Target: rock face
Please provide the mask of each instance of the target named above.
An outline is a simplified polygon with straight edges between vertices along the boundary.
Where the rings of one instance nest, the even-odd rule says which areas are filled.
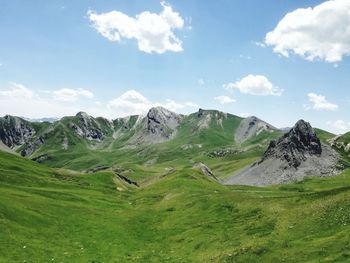
[[[12,148],[23,145],[27,142],[35,135],[35,131],[33,127],[31,127],[30,123],[20,118],[8,115],[4,116],[6,117],[0,118],[0,138],[1,140],[7,147]]]
[[[128,142],[129,145],[134,146],[142,144],[154,144],[159,143],[173,139],[176,135],[177,129],[181,122],[183,118],[183,116],[170,111],[162,107],[155,107],[150,109],[146,116],[139,122],[136,133]]]
[[[160,107],[156,107],[151,109],[150,109],[147,115],[147,128],[150,134],[155,135],[155,137],[158,137],[166,139],[170,139],[174,134],[182,118],[181,116],[164,108]]]
[[[21,155],[24,156],[29,156],[35,152],[38,148],[44,144],[44,138],[41,136],[32,142],[28,142],[23,150],[21,151]]]
[[[291,130],[276,141],[272,141],[263,156],[261,160],[246,168],[231,177],[224,182],[227,184],[257,185],[267,185],[287,183],[294,181],[299,181],[308,176],[331,176],[336,175],[341,171],[338,166],[339,156],[330,146],[321,143],[319,139],[316,135],[310,124],[300,119]]]
[[[196,163],[193,167],[193,169],[199,170],[201,172],[205,175],[214,179],[217,180],[217,178],[213,173],[209,167],[204,164],[200,162],[201,163]]]
[[[254,116],[244,118],[241,122],[235,133],[235,140],[237,143],[241,143],[245,141],[254,136],[259,135],[262,131],[272,132],[276,130],[276,128]]]
[[[72,122],[71,127],[75,132],[75,133],[84,138],[91,140],[102,140],[104,136],[99,124],[90,116],[84,112],[79,112],[76,116],[78,119],[78,123],[73,123]]]
[[[197,113],[197,117],[198,121],[197,123],[197,127],[192,127],[197,130],[201,130],[208,129],[213,125],[221,126],[223,129],[223,122],[228,118],[228,114],[226,113],[220,112],[216,110],[208,110],[200,109]]]
[[[345,152],[346,153],[350,153],[350,132],[347,133],[342,135],[339,135],[329,140],[328,141],[332,147],[334,147]]]
[[[269,146],[262,159],[260,162],[261,163],[265,160],[272,158],[280,159],[286,161],[288,165],[293,167],[298,168],[302,162],[306,160],[308,156],[314,155],[319,156],[322,154],[322,150],[321,143],[319,139],[316,135],[310,124],[300,119],[296,124],[288,133],[284,134],[281,138],[276,141],[271,141]]]

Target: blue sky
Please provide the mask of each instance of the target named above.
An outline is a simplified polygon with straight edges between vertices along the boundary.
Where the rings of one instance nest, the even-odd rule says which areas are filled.
[[[70,115],[83,110],[94,116],[101,115],[111,118],[145,112],[150,106],[161,105],[181,113],[196,112],[199,107],[216,109],[242,116],[255,115],[278,127],[291,126],[300,118],[310,121],[312,125],[338,133],[350,130],[349,106],[350,34],[349,1],[253,0],[225,0],[209,1],[193,0],[164,2],[153,0],[86,1],[38,0],[32,1],[0,0],[0,115],[10,114],[33,118]],[[162,19],[163,27],[157,23],[151,27],[146,23]]]

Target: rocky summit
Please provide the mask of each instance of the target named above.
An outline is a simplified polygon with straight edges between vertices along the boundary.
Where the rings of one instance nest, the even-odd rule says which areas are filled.
[[[307,156],[312,155],[320,156],[322,153],[322,148],[320,140],[316,135],[310,124],[300,119],[296,124],[291,130],[276,141],[272,140],[260,163],[267,159],[274,158],[285,160],[289,166],[296,168],[300,166],[301,163],[307,159]]]
[[[252,116],[246,118],[242,120],[235,134],[235,141],[238,143],[242,143],[247,140],[262,133],[263,131],[272,132],[277,130],[276,128],[254,116]]]
[[[14,148],[22,145],[32,137],[36,132],[33,127],[31,127],[30,123],[26,121],[21,118],[8,115],[7,115],[2,118],[0,118],[0,138],[4,145],[5,145],[10,148]]]
[[[147,115],[147,128],[150,133],[154,135],[158,135],[163,138],[168,139],[172,136],[180,122],[182,118],[181,115],[179,115],[164,108],[160,107],[155,107],[150,109]]]
[[[225,181],[226,184],[259,185],[267,185],[287,183],[301,180],[308,176],[328,176],[337,175],[340,171],[338,166],[339,156],[330,146],[322,143],[309,123],[299,120],[292,129],[277,140],[272,140],[262,158],[250,166],[240,171],[226,180]]]

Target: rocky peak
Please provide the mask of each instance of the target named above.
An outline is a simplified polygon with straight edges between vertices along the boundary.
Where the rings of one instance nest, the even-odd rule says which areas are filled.
[[[275,157],[283,159],[287,161],[289,165],[296,168],[306,159],[308,155],[321,155],[322,151],[321,143],[319,139],[313,129],[309,123],[303,120],[299,120],[291,130],[276,141],[271,141],[270,145],[264,155],[262,161],[268,158]]]
[[[268,185],[281,184],[303,180],[305,177],[314,176],[318,176],[322,177],[338,175],[342,169],[339,165],[340,155],[327,144],[322,144],[310,124],[300,119],[292,129],[277,140],[272,141],[263,156],[262,159],[236,173],[236,174],[225,180],[225,184],[256,185]]]
[[[266,131],[271,132],[275,130],[276,130],[276,128],[269,124],[254,116],[250,116],[242,120],[235,134],[235,140],[237,143],[241,143],[247,140],[252,137],[260,134],[261,132]]]
[[[103,131],[102,131],[99,123],[92,117],[86,113],[84,112],[80,112],[76,114],[76,121],[72,123],[71,124],[71,128],[80,136],[84,138],[90,139],[102,140],[104,136]]]
[[[7,146],[11,148],[25,144],[35,133],[35,131],[33,127],[31,127],[30,123],[18,117],[11,116],[9,115],[4,116],[6,117],[0,118],[0,138],[3,143]]]
[[[173,112],[170,111],[162,107],[155,107],[150,109],[147,115],[147,127],[148,131],[152,134],[159,135],[166,138],[170,138],[173,133],[176,129],[180,123],[182,119],[182,116]]]

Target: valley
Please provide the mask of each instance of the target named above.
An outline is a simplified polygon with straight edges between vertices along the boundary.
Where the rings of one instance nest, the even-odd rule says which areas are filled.
[[[0,154],[0,205],[1,235],[0,262],[27,262],[198,262],[294,262],[298,261],[315,262],[321,259],[331,262],[348,260],[350,213],[348,155],[345,149],[334,145],[334,137],[338,143],[344,139],[318,129],[313,130],[305,124],[312,142],[319,140],[319,147],[333,147],[333,151],[339,151],[339,164],[343,167],[333,176],[300,178],[296,177],[281,184],[260,187],[237,185],[223,185],[224,181],[239,171],[248,167],[261,158],[273,139],[288,138],[286,131],[282,131],[255,117],[243,119],[236,116],[216,111],[201,110],[187,116],[177,115],[163,108],[152,109],[145,117],[135,116],[111,121],[82,113],[53,122],[31,123],[20,118],[7,116],[1,120],[1,138],[4,145]],[[307,153],[299,153],[309,158]],[[316,152],[322,149],[315,147]]]

